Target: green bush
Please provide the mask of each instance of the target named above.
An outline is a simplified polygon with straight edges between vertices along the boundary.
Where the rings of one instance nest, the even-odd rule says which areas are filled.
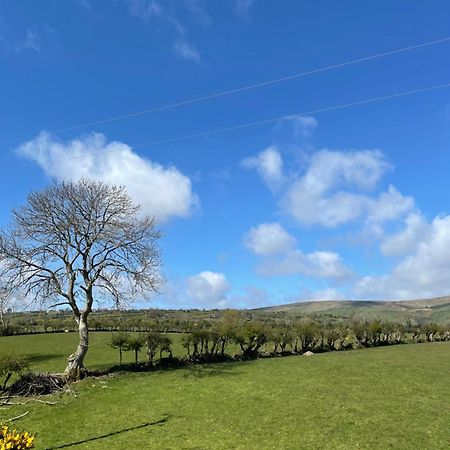
[[[5,390],[8,382],[14,373],[15,374],[21,375],[24,371],[28,369],[28,361],[22,356],[14,354],[6,354],[0,356],[0,376],[5,377],[2,386],[2,390]]]
[[[113,333],[111,337],[110,344],[111,347],[119,350],[119,365],[123,364],[122,363],[122,352],[128,350],[128,344],[130,339],[130,335],[127,333],[119,332],[117,333]]]

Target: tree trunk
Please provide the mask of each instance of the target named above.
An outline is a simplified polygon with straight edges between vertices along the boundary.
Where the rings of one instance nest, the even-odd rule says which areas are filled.
[[[65,372],[69,379],[82,379],[85,372],[84,364],[83,366],[85,356],[88,350],[89,342],[88,336],[88,332],[87,317],[81,315],[75,319],[78,323],[79,333],[80,340],[76,352],[70,355],[68,359],[68,364],[65,370]]]
[[[0,308],[0,323],[2,331],[0,334],[1,335],[6,335],[6,327],[3,315],[3,311],[1,306]]]
[[[7,389],[6,388],[8,382],[12,375],[12,371],[11,373],[7,373],[2,389],[3,391]]]

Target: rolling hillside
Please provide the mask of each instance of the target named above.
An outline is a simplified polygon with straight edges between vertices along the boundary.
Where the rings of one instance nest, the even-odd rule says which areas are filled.
[[[258,314],[295,317],[314,316],[327,316],[339,318],[353,318],[391,320],[423,320],[441,322],[450,322],[450,296],[436,298],[404,301],[315,301],[303,302],[259,308],[251,310]]]

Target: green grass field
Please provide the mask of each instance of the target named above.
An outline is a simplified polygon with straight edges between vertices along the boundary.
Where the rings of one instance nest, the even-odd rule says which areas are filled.
[[[44,334],[13,336],[0,337],[0,353],[10,351],[26,356],[29,361],[32,369],[37,370],[55,372],[63,372],[65,368],[67,357],[76,350],[79,338],[77,333],[52,333]],[[90,340],[90,345],[88,353],[86,357],[85,364],[89,369],[103,369],[119,363],[118,350],[113,349],[108,345],[113,333],[107,332],[91,332],[89,336]],[[184,356],[187,352],[181,345],[181,334],[169,334],[173,340],[173,348],[174,356]],[[123,352],[123,363],[130,363],[134,362],[134,352]],[[144,349],[139,356],[139,361],[146,361],[146,355]]]
[[[450,445],[450,343],[440,343],[407,345],[316,355],[310,358],[296,356],[235,363],[227,363],[148,373],[116,374],[112,377],[85,380],[74,385],[75,395],[62,394],[51,397],[57,404],[53,406],[31,403],[0,410],[1,417],[6,418],[29,411],[28,415],[16,422],[16,426],[38,433],[37,448],[56,448],[79,441],[86,441],[68,448],[103,449],[254,449],[448,449]],[[32,366],[55,371],[63,370],[66,355],[76,345],[76,335],[61,334],[0,338],[0,350],[15,348],[34,357]],[[94,334],[87,364],[92,368],[116,363],[116,352],[106,346],[109,334]]]

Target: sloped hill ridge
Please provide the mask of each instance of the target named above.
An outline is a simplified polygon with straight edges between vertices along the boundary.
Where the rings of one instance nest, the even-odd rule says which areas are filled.
[[[383,320],[408,320],[446,322],[450,322],[450,296],[444,296],[435,298],[397,301],[383,301],[379,300],[375,301],[358,300],[326,301],[313,301],[299,302],[288,304],[256,308],[252,310],[256,313],[293,316],[319,316],[323,315],[328,316],[346,318],[374,319],[377,318]]]

